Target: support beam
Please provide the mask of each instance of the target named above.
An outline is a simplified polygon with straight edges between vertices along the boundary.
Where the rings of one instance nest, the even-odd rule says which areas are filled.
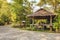
[[[31,20],[33,20],[32,24],[34,25],[34,18]]]
[[[50,16],[50,25],[52,25],[52,16]]]
[[[34,26],[34,16],[32,19],[32,26],[30,27]]]
[[[53,28],[52,25],[52,16],[50,16],[50,30],[51,32]]]

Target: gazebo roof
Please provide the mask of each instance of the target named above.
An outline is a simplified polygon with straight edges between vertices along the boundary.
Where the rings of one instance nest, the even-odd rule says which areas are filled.
[[[42,9],[37,10],[35,13],[28,15],[28,17],[32,17],[43,16],[56,16],[56,14],[48,11],[44,9],[40,8]]]

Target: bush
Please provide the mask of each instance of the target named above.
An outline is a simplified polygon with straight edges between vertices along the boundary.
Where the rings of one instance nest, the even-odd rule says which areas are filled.
[[[0,20],[0,25],[4,25],[6,23],[2,20]]]

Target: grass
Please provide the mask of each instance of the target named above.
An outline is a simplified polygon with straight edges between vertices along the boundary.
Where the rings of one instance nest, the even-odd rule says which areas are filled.
[[[13,25],[13,28],[17,28],[23,30],[33,31],[42,32],[54,33],[60,33],[60,32],[51,31],[48,29],[44,30],[40,28],[35,28],[37,27],[31,26],[32,27],[28,26],[22,27],[18,25],[18,26]]]

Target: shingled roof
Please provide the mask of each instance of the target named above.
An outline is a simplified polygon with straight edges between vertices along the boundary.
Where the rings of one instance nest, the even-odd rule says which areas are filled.
[[[41,16],[56,16],[56,14],[48,11],[44,9],[40,8],[42,9],[37,10],[36,12],[29,15],[28,16],[28,17],[32,17]]]

